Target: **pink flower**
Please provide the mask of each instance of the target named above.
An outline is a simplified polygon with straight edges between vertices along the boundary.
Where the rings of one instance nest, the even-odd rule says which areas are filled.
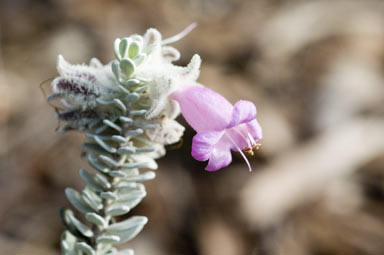
[[[241,100],[237,102],[234,106],[219,94],[207,88],[195,86],[189,86],[175,92],[170,96],[179,103],[184,118],[197,133],[193,138],[192,149],[192,156],[199,161],[204,161],[209,160],[206,170],[211,171],[216,171],[229,165],[232,161],[231,150],[240,152],[247,164],[251,172],[251,167],[243,151],[248,153],[253,154],[253,149],[257,149],[259,145],[257,141],[262,138],[262,130],[256,119],[256,108],[252,102]]]

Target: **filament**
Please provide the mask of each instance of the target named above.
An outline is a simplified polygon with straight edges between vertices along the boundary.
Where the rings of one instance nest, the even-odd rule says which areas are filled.
[[[243,132],[240,132],[244,130],[240,130],[240,131],[235,128],[236,129],[232,129],[241,136],[247,143],[249,148],[252,148],[252,144],[249,139],[246,138],[246,135],[243,134]]]
[[[248,167],[250,173],[251,171],[252,173],[252,169],[250,164],[246,156],[245,155],[233,139],[225,132],[226,135],[230,140],[235,147],[240,153],[241,155],[244,159]]]
[[[256,141],[254,139],[249,132],[247,134],[250,140],[252,145],[257,145]]]

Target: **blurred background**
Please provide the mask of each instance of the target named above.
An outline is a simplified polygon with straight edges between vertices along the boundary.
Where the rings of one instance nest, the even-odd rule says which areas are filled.
[[[106,63],[113,59],[112,46],[114,39],[136,33],[142,34],[150,27],[156,27],[166,37],[176,34],[192,22],[198,22],[198,27],[184,39],[174,44],[182,54],[180,65],[186,65],[194,53],[200,54],[203,60],[199,82],[225,95],[233,103],[240,99],[252,100],[258,108],[258,118],[264,130],[263,146],[251,160],[254,171],[249,173],[243,160],[235,153],[233,165],[217,172],[204,172],[205,163],[195,161],[190,155],[193,130],[187,127],[182,146],[170,146],[166,157],[160,160],[156,179],[146,183],[148,195],[132,214],[149,216],[149,221],[140,235],[126,245],[142,255],[314,255],[384,255],[384,0],[311,0],[307,1],[285,0],[111,0],[107,1],[97,0],[0,0],[0,254],[59,255],[59,237],[63,229],[58,216],[59,207],[68,206],[63,190],[68,186],[79,188],[83,186],[77,171],[88,164],[80,157],[83,134],[72,132],[61,134],[55,130],[58,125],[53,108],[48,105],[39,86],[49,87],[50,79],[56,76],[55,63],[59,53],[72,63],[88,62],[92,56]]]

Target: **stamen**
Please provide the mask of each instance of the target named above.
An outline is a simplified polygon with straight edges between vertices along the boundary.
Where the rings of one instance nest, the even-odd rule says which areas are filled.
[[[251,171],[252,173],[252,169],[250,164],[247,158],[244,154],[243,152],[232,138],[225,132],[226,135],[232,143],[240,153],[241,155],[244,159],[248,167],[250,173]]]
[[[170,44],[175,42],[178,41],[184,37],[194,29],[197,25],[196,21],[185,28],[184,30],[177,34],[173,36],[163,40],[161,43],[163,45]]]
[[[256,145],[258,144],[256,142],[250,133],[248,131],[247,134],[251,142],[252,146],[252,148]]]
[[[248,140],[245,134],[244,136],[243,130],[240,130],[240,131],[236,129],[233,130],[240,135],[242,137],[243,137],[246,142],[247,142],[248,146],[247,146],[242,150],[246,150],[248,148],[246,147],[252,148],[253,146],[254,145],[250,142],[249,138]]]
[[[252,156],[254,155],[253,148],[254,147],[245,146],[247,147],[244,147],[243,151],[248,154]]]
[[[259,150],[261,145],[260,143],[257,143],[253,145],[252,148],[254,150]]]

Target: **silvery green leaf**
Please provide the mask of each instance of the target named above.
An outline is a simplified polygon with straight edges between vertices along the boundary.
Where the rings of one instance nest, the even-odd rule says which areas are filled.
[[[114,99],[113,100],[113,101],[116,106],[117,107],[124,112],[128,111],[127,110],[127,108],[121,100],[117,98],[116,98]]]
[[[141,54],[143,53],[139,54],[133,59],[136,65],[137,66],[138,66],[142,63],[143,63],[146,58],[146,54]]]
[[[111,185],[107,179],[101,175],[100,174],[96,174],[95,177],[96,182],[97,182],[101,185],[102,185],[104,189],[110,189],[111,187]]]
[[[95,251],[91,246],[84,242],[78,242],[75,247],[76,247],[76,249],[83,252],[87,255],[95,255],[96,253]]]
[[[148,222],[148,218],[144,216],[132,216],[130,218],[120,222],[112,224],[106,228],[106,232],[111,233],[117,233],[124,232],[128,230],[136,227],[140,225],[144,225]]]
[[[145,168],[147,166],[147,162],[139,162],[137,163],[128,163],[124,164],[120,167],[122,167],[122,169],[126,170],[138,168]]]
[[[88,193],[91,198],[95,200],[99,203],[99,202],[101,203],[102,201],[100,197],[98,195],[98,193],[97,193],[91,189],[87,188],[89,187],[87,186],[82,190]]]
[[[116,255],[118,250],[115,248],[111,246],[113,245],[100,243],[98,245],[98,251],[100,255],[105,255],[107,254],[112,255]]]
[[[97,144],[93,143],[84,143],[83,146],[86,151],[91,153],[104,154],[111,156],[112,154],[107,151]]]
[[[115,235],[103,235],[105,236],[101,236],[96,239],[96,243],[111,244],[115,244],[119,242],[120,241],[120,237]]]
[[[60,208],[60,215],[62,222],[66,229],[71,234],[73,238],[80,240],[87,241],[89,241],[89,238],[93,236],[93,232],[85,225],[80,222],[80,221],[76,219],[71,210],[62,208],[61,210]],[[72,241],[71,243],[62,241],[62,244],[69,249],[69,248],[73,249],[74,248],[74,244]]]
[[[148,87],[143,87],[139,89],[135,91],[135,92],[139,94],[142,93],[143,93],[148,90]]]
[[[97,191],[103,191],[103,187],[98,183],[96,181],[94,175],[90,173],[84,169],[80,169],[80,175],[82,178],[86,183],[90,189]]]
[[[70,246],[74,247],[74,244],[75,246],[77,240],[75,236],[74,236],[68,231],[64,231],[61,237],[61,239],[67,242]]]
[[[135,199],[140,198],[144,198],[146,195],[146,191],[144,190],[132,190],[129,192],[119,192],[118,195],[118,201],[123,201]]]
[[[133,208],[139,203],[140,203],[142,199],[146,196],[146,191],[144,190],[134,189],[128,190],[130,189],[120,189],[122,190],[118,190],[118,198],[114,204],[115,205],[124,205],[128,206],[132,209]]]
[[[129,42],[129,38],[123,38],[120,43],[119,46],[119,52],[121,56],[121,58],[125,58],[127,55]]]
[[[81,222],[74,216],[73,212],[69,210],[65,210],[64,214],[76,228],[79,231],[85,236],[87,237],[91,237],[94,235],[92,230],[87,226],[85,225]]]
[[[158,165],[156,161],[152,159],[146,162],[147,163],[146,168],[153,170],[154,170],[158,169]]]
[[[129,58],[134,59],[132,58],[136,57],[141,50],[141,46],[138,42],[134,41],[132,41],[129,46],[128,53]]]
[[[115,223],[109,226],[106,230],[106,234],[111,235],[116,235],[120,237],[120,239],[119,243],[123,243],[128,241],[135,237],[141,230],[148,221],[147,217],[141,216],[134,216],[132,217],[119,223]]]
[[[119,252],[115,255],[134,255],[134,251],[131,249],[126,249],[125,250],[117,251]]]
[[[75,190],[71,188],[66,188],[65,191],[65,193],[68,199],[75,208],[81,212],[86,213],[90,212],[94,212],[94,210],[84,202],[79,193]]]
[[[114,148],[108,144],[103,141],[99,136],[94,136],[94,141],[101,147],[106,151],[110,153],[116,153],[116,148]],[[105,153],[104,151],[103,155]]]
[[[137,42],[142,45],[143,43],[143,37],[139,35],[135,34],[129,37],[132,39],[132,40]]]
[[[120,74],[119,63],[118,61],[113,61],[111,65],[111,68],[113,73],[117,80],[121,79],[120,78]]]
[[[102,105],[109,105],[113,104],[113,101],[111,100],[107,100],[100,98],[96,98],[96,102]]]
[[[118,167],[118,162],[117,162],[113,159],[110,157],[103,155],[99,155],[99,159],[103,161],[103,162],[112,166],[113,167]]]
[[[136,66],[132,59],[126,58],[125,58],[120,61],[120,69],[122,73],[128,77],[129,77],[134,73],[136,69]]]
[[[125,137],[117,135],[113,135],[112,138],[113,141],[121,144],[124,143],[126,143],[128,141]]]
[[[131,138],[133,138],[133,139],[138,141],[149,146],[153,145],[153,141],[152,143],[151,141],[147,139],[142,136],[135,136]]]
[[[119,178],[124,177],[128,175],[124,172],[119,170],[114,170],[109,173],[111,175],[109,176],[116,177],[121,177]]]
[[[132,209],[138,205],[142,200],[144,198],[140,198],[140,197],[138,198],[133,198],[129,199],[119,200],[115,202],[113,202],[113,206],[126,206],[130,208],[131,209]]]
[[[127,179],[127,177],[129,177],[136,176],[140,174],[140,172],[138,168],[124,169],[122,166],[122,171],[124,171],[125,172],[127,176],[123,179]]]
[[[138,128],[138,129],[133,130],[129,130],[125,132],[125,135],[128,136],[136,136],[140,135],[144,133],[143,129]]]
[[[125,97],[125,98],[127,102],[137,102],[135,101],[139,100],[140,96],[138,93],[134,92],[129,94]]]
[[[131,210],[130,209],[128,206],[124,205],[121,205],[123,206],[112,207],[106,210],[106,214],[110,216],[119,216],[127,213]]]
[[[148,124],[144,125],[135,125],[136,127],[141,128],[145,130],[150,129],[154,129],[159,128],[162,126],[159,124]]]
[[[73,249],[74,248],[69,247],[68,243],[66,241],[62,240],[61,241],[61,248],[63,252],[64,255],[66,255],[72,253]]]
[[[117,151],[118,154],[123,155],[128,155],[132,154],[136,152],[136,149],[133,147],[127,146],[123,146],[125,147],[120,147]]]
[[[141,153],[145,152],[143,153],[148,152],[152,152],[156,149],[153,147],[149,146],[147,147],[141,147],[136,149],[136,152],[138,153],[142,152]]]
[[[85,132],[85,136],[88,138],[93,139],[96,137],[98,137],[102,140],[111,140],[112,136],[107,135],[103,135],[95,134],[87,132],[86,134]]]
[[[128,117],[122,116],[120,116],[119,119],[120,121],[125,123],[130,124],[133,122],[133,119]]]
[[[110,170],[107,165],[106,165],[98,160],[96,156],[92,154],[89,154],[87,158],[90,165],[95,169],[102,173],[108,173]],[[104,185],[103,187],[105,188]]]
[[[124,182],[120,182],[116,187],[117,190],[123,192],[129,192],[134,189],[137,189],[139,183],[129,182],[122,181]],[[142,184],[141,184],[141,185],[145,186]]]
[[[82,192],[82,197],[85,203],[86,202],[93,210],[94,208],[94,211],[98,211],[102,209],[103,207],[103,205],[101,199],[94,193],[89,189],[85,188]]]
[[[141,116],[145,114],[146,112],[147,114],[147,110],[132,110],[128,113],[130,113],[130,115],[137,116]]]
[[[109,191],[108,192],[104,192],[100,193],[100,197],[106,199],[113,200],[117,200],[118,196],[114,193]]]
[[[89,206],[95,211],[97,212],[101,210],[102,208],[101,206],[95,203],[95,201],[94,201],[90,198],[86,196],[88,195],[82,194],[82,197],[85,203]]]
[[[109,126],[105,125],[102,125],[96,129],[95,132],[97,134],[99,134],[105,131]]]
[[[141,182],[150,180],[154,179],[156,175],[155,172],[151,171],[147,171],[142,174],[135,176],[125,178],[125,181],[132,182]]]
[[[97,127],[95,126],[99,126],[101,122],[100,119],[95,119],[91,121],[90,121],[88,125],[89,129],[92,130],[95,128]]]
[[[67,211],[70,209],[61,208],[59,212],[60,212],[60,217],[62,222],[65,227],[73,236],[81,239],[86,238],[72,223],[70,218],[68,216]]]
[[[104,228],[106,225],[107,227],[107,223],[104,218],[99,215],[95,213],[87,213],[85,216],[86,219],[90,222],[94,224]]]
[[[145,192],[145,187],[142,183],[128,182],[122,181],[116,187],[116,188],[118,191],[118,195],[124,195],[133,192]]]
[[[137,86],[141,84],[143,82],[138,79],[129,79],[124,83],[128,86]]]
[[[73,250],[77,241],[76,237],[73,235],[67,230],[65,231],[64,231],[61,237],[61,246],[63,251],[67,253],[73,252]]]
[[[63,247],[65,247],[65,242],[63,243],[62,241],[61,245],[62,251],[61,249],[62,253],[60,254],[65,255],[80,255],[78,254],[82,255],[82,253],[81,253],[75,249],[75,247],[71,249],[67,249]]]
[[[121,40],[119,39],[115,39],[114,44],[113,51],[116,58],[116,59],[120,60],[121,58],[120,52],[119,51],[119,47]]]
[[[130,93],[124,86],[120,85],[118,85],[119,88],[123,93],[128,94]]]
[[[104,119],[103,122],[104,124],[114,129],[119,132],[123,131],[122,130],[121,127],[120,127],[111,121],[107,119]]]
[[[148,168],[152,170],[156,170],[158,167],[158,165],[154,159],[145,154],[135,154],[131,156],[132,159],[137,162],[146,162],[146,164],[145,168]],[[144,143],[146,142],[144,141],[143,141]]]

